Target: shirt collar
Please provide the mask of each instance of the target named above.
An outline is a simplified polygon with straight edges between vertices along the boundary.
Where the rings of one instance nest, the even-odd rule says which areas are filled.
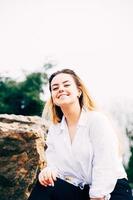
[[[88,111],[84,106],[81,111],[80,117],[78,123],[78,127],[81,126],[87,126],[87,124],[88,114],[87,116]],[[63,115],[60,125],[60,129],[63,130],[67,127],[66,121],[64,116]]]
[[[63,116],[61,121],[60,128],[62,130],[64,130],[66,127],[67,126],[66,121],[64,116]]]

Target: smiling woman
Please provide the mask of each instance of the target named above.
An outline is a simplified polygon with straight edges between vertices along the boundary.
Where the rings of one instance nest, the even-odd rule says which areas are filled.
[[[75,83],[74,84],[74,79],[68,74],[63,74],[63,77],[62,74],[58,74],[52,79],[51,84],[51,92],[53,103],[58,106],[61,106],[62,109],[67,109],[67,106],[74,104],[75,106],[76,107],[79,102],[77,97],[80,96],[81,92],[79,88],[78,89]]]
[[[70,200],[132,200],[131,190],[128,183],[127,176],[122,164],[122,160],[119,151],[118,139],[107,117],[103,113],[96,111],[96,107],[89,93],[81,80],[74,71],[68,69],[64,69],[56,72],[49,77],[49,86],[51,97],[45,107],[46,113],[50,114],[51,120],[53,123],[50,128],[47,139],[47,145],[48,147],[46,151],[47,165],[39,174],[38,181],[29,198],[29,200]]]
[[[54,123],[57,123],[61,121],[63,114],[61,107],[53,103],[54,100],[53,99],[54,91],[52,90],[58,90],[59,88],[59,84],[60,82],[60,87],[64,86],[65,89],[66,87],[65,91],[59,91],[59,95],[63,95],[63,93],[67,92],[67,94],[68,98],[70,94],[70,98],[69,99],[75,95],[76,99],[75,99],[78,104],[82,109],[83,105],[90,110],[95,110],[95,104],[90,95],[88,91],[82,81],[75,73],[75,72],[69,69],[63,69],[65,70],[58,71],[52,74],[50,78],[49,79],[49,89],[51,93],[51,99],[48,101],[47,101],[44,114],[46,115],[50,113],[51,113],[51,118]],[[55,85],[55,89],[54,87]],[[71,94],[70,92],[71,90]],[[76,105],[75,106],[76,108]]]

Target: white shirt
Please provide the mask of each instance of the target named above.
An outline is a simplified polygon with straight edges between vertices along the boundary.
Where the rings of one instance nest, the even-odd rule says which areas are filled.
[[[79,120],[77,127],[77,131],[73,140],[72,145],[71,143],[67,125],[64,116],[61,122],[57,124],[50,127],[47,139],[47,143],[48,147],[46,151],[47,166],[58,171],[58,176],[62,178],[66,176],[69,176],[74,178],[72,183],[75,185],[81,183],[90,185],[89,196],[92,198],[96,198],[106,196],[108,200],[110,198],[110,194],[113,190],[118,178],[128,178],[123,167],[121,159],[119,156],[118,147],[118,140],[116,135],[107,117],[103,114],[99,112],[93,111],[89,111],[83,108]]]

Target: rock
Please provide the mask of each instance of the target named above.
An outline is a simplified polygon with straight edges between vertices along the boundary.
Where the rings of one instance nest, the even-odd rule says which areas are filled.
[[[36,116],[34,117],[16,115],[12,115],[2,114],[0,117],[0,200],[27,200],[29,194],[36,180],[39,170],[46,165],[45,152],[44,153],[45,145],[45,141],[47,133],[48,127],[42,118]]]

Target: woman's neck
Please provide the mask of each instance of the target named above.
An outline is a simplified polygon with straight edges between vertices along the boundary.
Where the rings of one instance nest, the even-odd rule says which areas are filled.
[[[68,107],[64,107],[63,106],[62,111],[66,119],[68,126],[72,126],[76,124],[77,124],[78,121],[80,116],[81,110],[80,105],[74,104],[76,105],[71,106],[69,105]]]

